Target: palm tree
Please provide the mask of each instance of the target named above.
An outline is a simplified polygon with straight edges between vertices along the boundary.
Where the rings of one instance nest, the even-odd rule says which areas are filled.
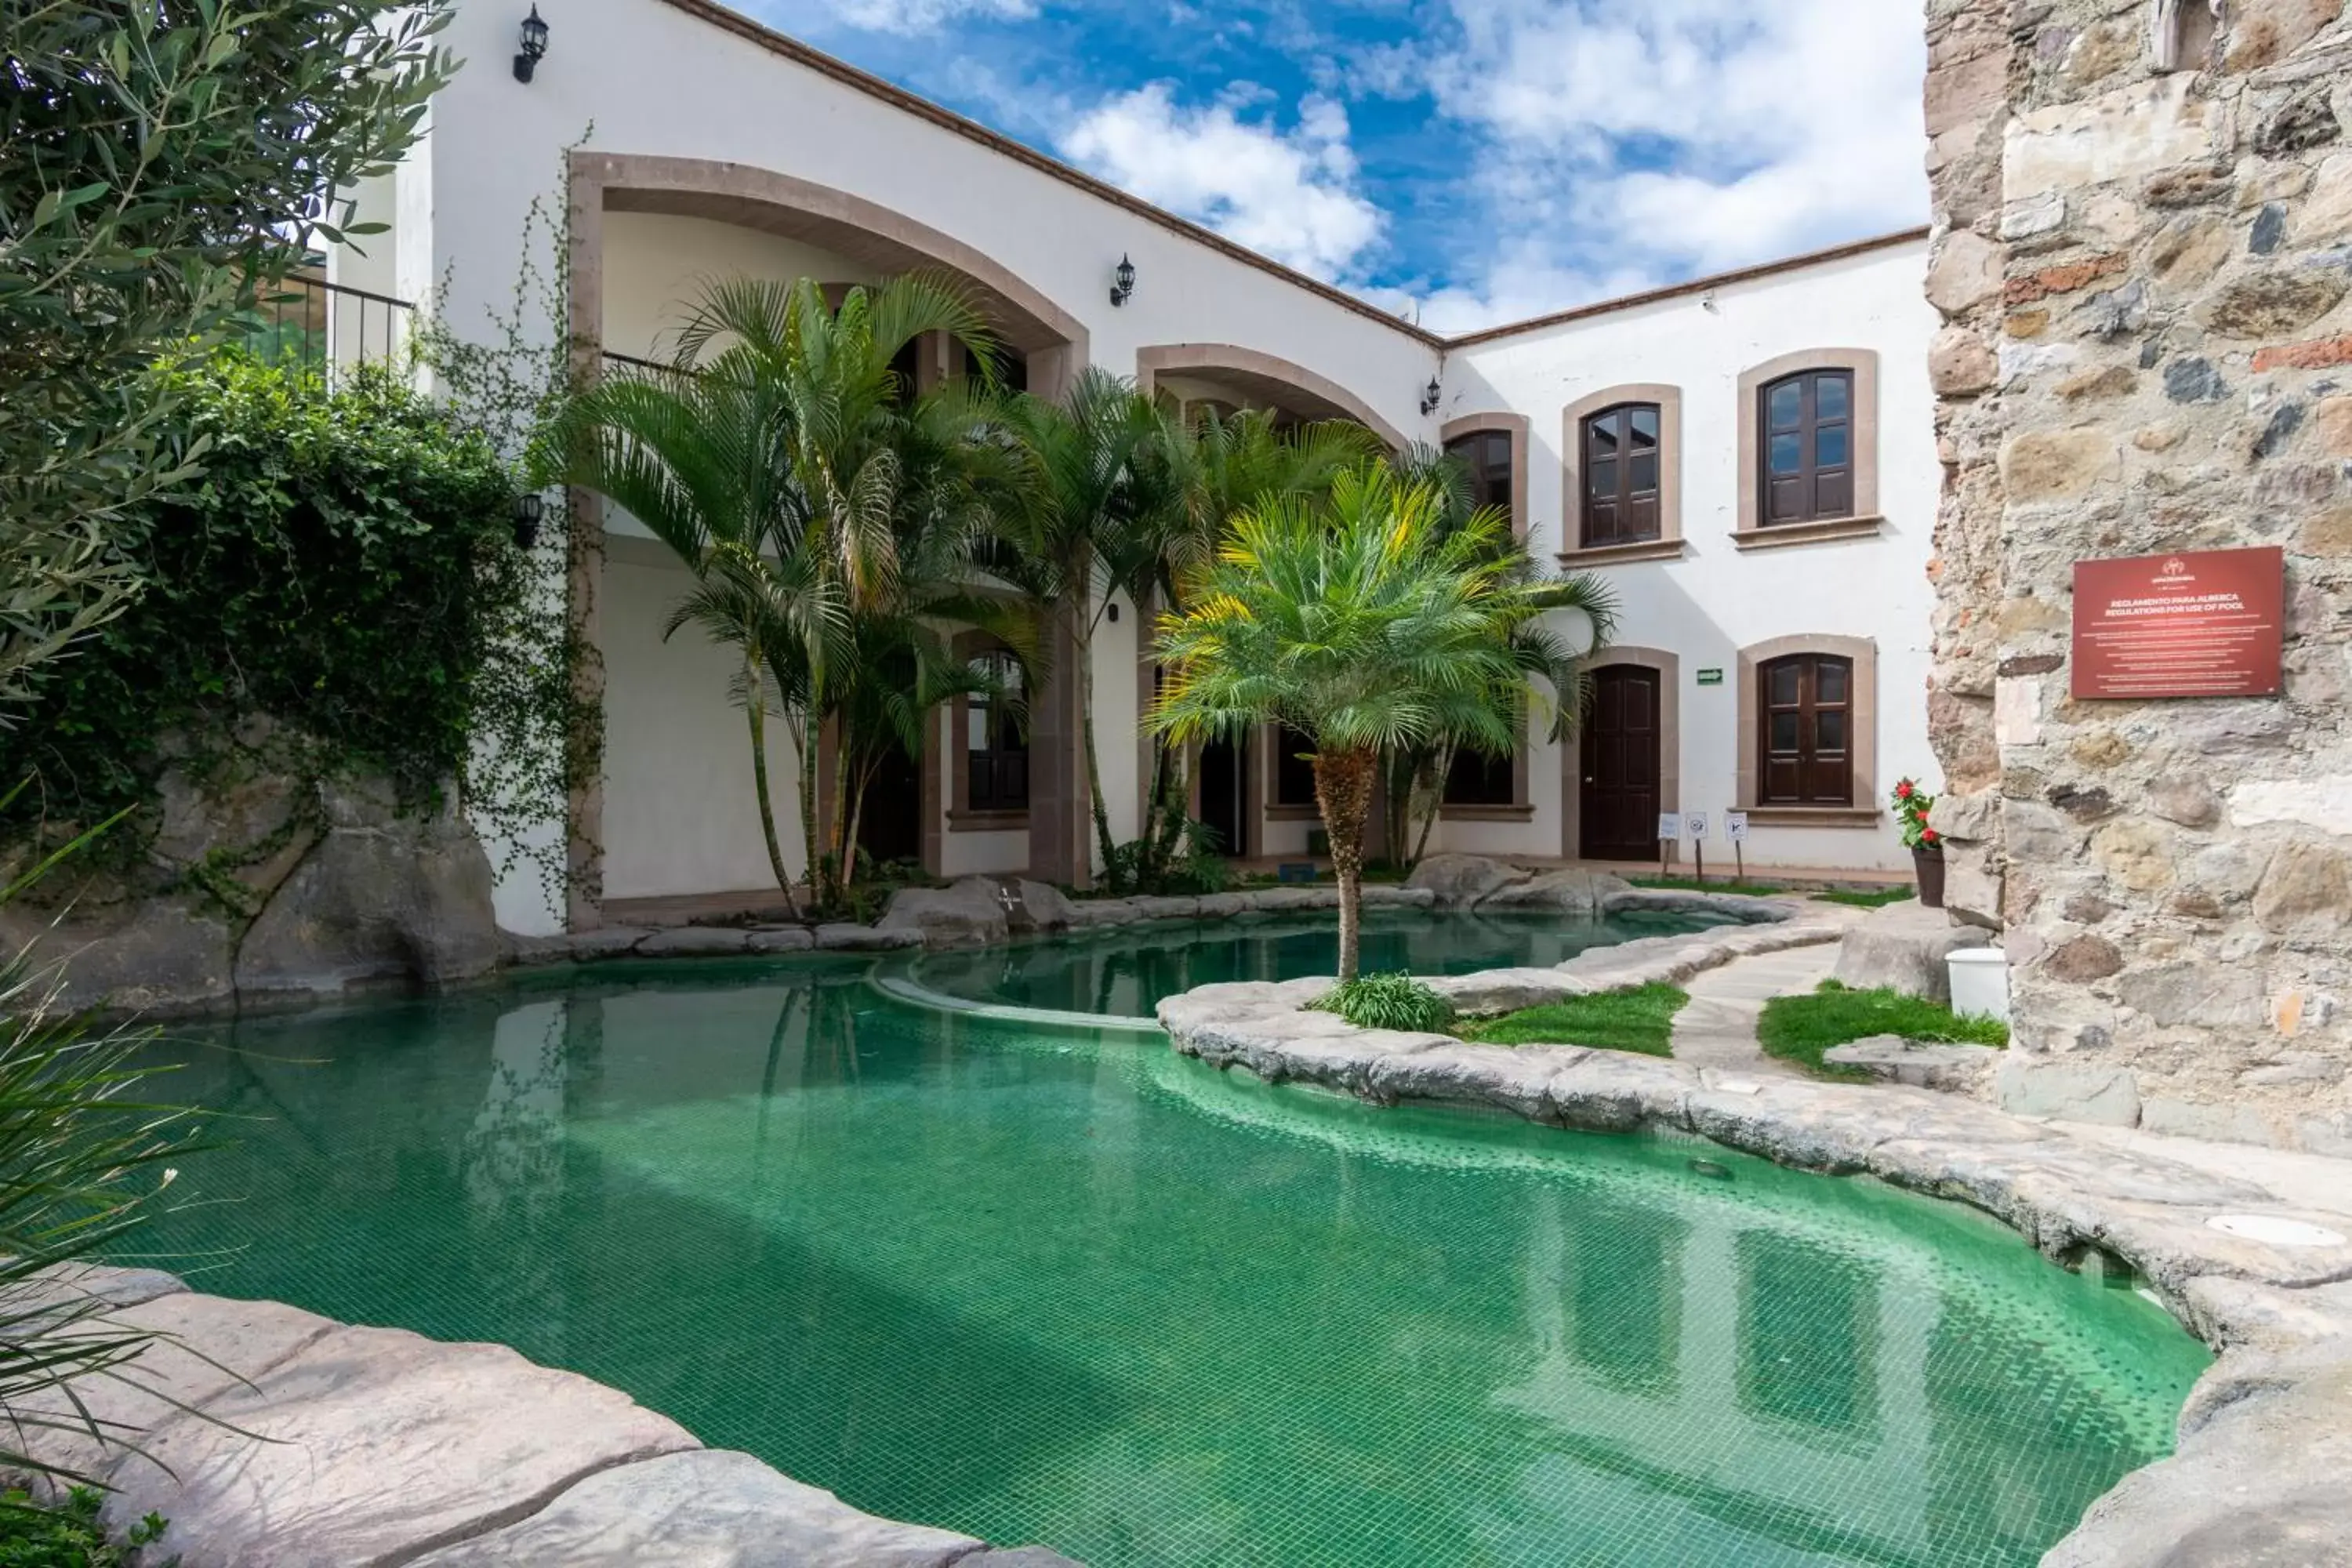
[[[1340,980],[1353,979],[1358,970],[1363,836],[1383,752],[1451,734],[1499,752],[1517,743],[1517,716],[1542,696],[1532,681],[1571,694],[1578,685],[1577,655],[1540,621],[1550,595],[1510,546],[1506,519],[1485,510],[1451,527],[1443,487],[1402,479],[1383,462],[1342,470],[1324,505],[1293,495],[1265,500],[1235,518],[1213,563],[1200,576],[1188,609],[1163,618],[1158,647],[1172,674],[1150,719],[1154,730],[1181,742],[1278,721],[1309,738],[1317,795],[1340,885]],[[1560,739],[1574,721],[1575,708],[1554,702],[1553,736]]]
[[[1184,498],[1170,464],[1153,459],[1166,448],[1169,433],[1160,412],[1126,378],[1089,366],[1061,403],[1022,395],[1002,410],[1003,426],[1025,458],[1026,474],[989,565],[1021,590],[1040,626],[1058,633],[1046,645],[1066,647],[1076,668],[1084,760],[1098,857],[1109,868],[1115,850],[1103,790],[1094,720],[1092,641],[1115,591],[1125,588],[1133,598],[1152,578],[1170,540],[1181,531]]]
[[[809,668],[803,650],[823,645],[841,618],[841,607],[805,557],[774,551],[797,510],[787,467],[789,411],[775,384],[765,378],[720,371],[717,374],[635,376],[610,380],[581,395],[570,408],[565,479],[598,492],[638,520],[687,565],[696,583],[664,625],[665,639],[689,623],[736,656],[739,665],[730,695],[746,710],[762,836],[772,873],[795,919],[800,913],[777,837],[769,776],[765,723],[780,707],[798,738],[809,729]]]
[[[855,620],[864,615],[900,624],[932,591],[921,576],[943,553],[927,547],[910,574],[909,533],[964,540],[978,533],[972,494],[935,469],[972,422],[955,395],[919,399],[893,367],[902,349],[925,333],[944,332],[964,342],[985,379],[994,347],[984,321],[949,282],[919,273],[848,291],[836,310],[815,282],[732,279],[709,285],[690,309],[668,374],[610,382],[582,395],[570,414],[568,479],[605,494],[672,547],[698,580],[672,627],[691,621],[744,658],[735,687],[750,712],[763,829],[778,881],[786,879],[769,805],[763,736],[770,695],[785,703],[799,759],[797,784],[804,859],[816,903],[829,903],[816,806],[823,721],[844,707],[857,668]]]
[[[1161,443],[1148,458],[1160,471],[1154,482],[1181,494],[1182,518],[1126,586],[1138,605],[1155,594],[1162,605],[1180,608],[1188,603],[1198,580],[1212,565],[1230,519],[1251,508],[1277,498],[1323,500],[1340,473],[1378,458],[1383,449],[1378,437],[1361,425],[1339,420],[1285,426],[1270,410],[1244,410],[1227,416],[1209,408],[1187,424],[1163,417]],[[1141,839],[1147,870],[1172,861],[1190,826],[1182,758],[1161,739],[1155,751]]]

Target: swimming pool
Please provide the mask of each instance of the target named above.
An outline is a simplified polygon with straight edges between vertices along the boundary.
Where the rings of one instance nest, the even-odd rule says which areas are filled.
[[[980,949],[927,953],[910,963],[912,978],[928,989],[973,1002],[1053,1011],[1150,1017],[1159,999],[1199,985],[1235,980],[1283,980],[1337,973],[1337,915],[1320,914],[1155,923]],[[1359,963],[1363,973],[1406,970],[1422,974],[1454,974],[1516,966],[1552,967],[1588,950],[1643,937],[1694,932],[1730,922],[1725,917],[1674,911],[1636,911],[1600,918],[1546,913],[1492,915],[1375,909],[1365,911]]]
[[[1492,1564],[2029,1564],[2119,1475],[2168,1451],[2174,1415],[2208,1353],[2137,1294],[2062,1272],[1990,1220],[1860,1181],[1805,1176],[1690,1142],[1572,1134],[1459,1111],[1377,1109],[1214,1071],[1128,1033],[1063,1031],[901,1008],[851,966],[793,960],[609,978],[556,975],[506,992],[243,1024],[163,1048],[188,1064],[173,1089],[226,1111],[233,1146],[190,1162],[154,1240],[198,1286],[455,1339],[492,1339],[623,1388],[716,1446],[742,1447],[873,1512],[1055,1547],[1098,1568]]]

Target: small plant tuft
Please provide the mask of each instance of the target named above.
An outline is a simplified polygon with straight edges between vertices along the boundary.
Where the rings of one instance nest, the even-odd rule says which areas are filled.
[[[1402,972],[1361,975],[1341,984],[1312,1005],[1315,1009],[1332,1013],[1360,1027],[1427,1032],[1444,1029],[1454,1019],[1454,1007],[1444,997],[1408,973]]]
[[[152,1511],[134,1523],[120,1541],[109,1537],[101,1520],[103,1495],[93,1488],[73,1487],[61,1503],[44,1507],[21,1489],[0,1494],[0,1568],[130,1568],[151,1561],[145,1552],[166,1533],[167,1522]],[[164,1568],[178,1563],[175,1556]]]

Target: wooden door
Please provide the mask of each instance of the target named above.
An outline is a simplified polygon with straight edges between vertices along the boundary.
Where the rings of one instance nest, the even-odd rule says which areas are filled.
[[[1658,854],[1657,824],[1662,769],[1661,675],[1657,670],[1634,666],[1607,666],[1594,672],[1594,705],[1582,731],[1579,851],[1584,858],[1609,860],[1650,860]]]

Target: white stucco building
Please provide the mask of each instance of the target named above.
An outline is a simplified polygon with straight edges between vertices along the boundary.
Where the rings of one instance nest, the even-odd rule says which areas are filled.
[[[1623,607],[1616,645],[1594,658],[1601,698],[1581,740],[1459,773],[1433,845],[1537,858],[1654,859],[1658,813],[1748,810],[1749,866],[1896,867],[1906,858],[1880,802],[1895,777],[1934,775],[1925,729],[1929,538],[1939,483],[1924,361],[1936,318],[1920,293],[1926,235],[1911,233],[1453,340],[1428,332],[704,0],[564,0],[530,82],[508,70],[522,5],[467,0],[448,40],[469,64],[435,101],[425,143],[360,201],[394,231],[331,261],[333,281],[442,308],[458,332],[511,304],[531,199],[568,199],[569,321],[546,323],[584,356],[655,354],[699,281],[730,273],[851,284],[923,266],[961,279],[1021,358],[1027,388],[1048,395],[1092,363],[1179,396],[1360,421],[1391,443],[1444,442],[1462,451],[1541,559],[1604,575]],[[572,908],[549,909],[534,878],[501,889],[501,919],[522,931],[592,924],[625,900],[758,889],[769,880],[726,655],[660,628],[688,574],[642,528],[591,509],[592,548],[577,553],[567,593],[604,657],[604,780],[578,805]],[[939,874],[1012,870],[1080,881],[1091,855],[1073,711],[1050,692],[1034,694],[1025,797],[974,801],[971,715],[940,711],[906,777],[876,802],[874,830]],[[1201,811],[1247,857],[1302,854],[1316,815],[1270,735],[1202,762]],[[1143,617],[1124,603],[1094,650],[1104,797],[1116,834],[1131,837],[1142,812]],[[771,771],[787,800],[796,763],[778,733]],[[1133,296],[1115,305],[1108,286],[1122,256],[1137,269]],[[927,355],[919,378],[944,373],[945,352]],[[1709,867],[1730,860],[1717,826]]]

